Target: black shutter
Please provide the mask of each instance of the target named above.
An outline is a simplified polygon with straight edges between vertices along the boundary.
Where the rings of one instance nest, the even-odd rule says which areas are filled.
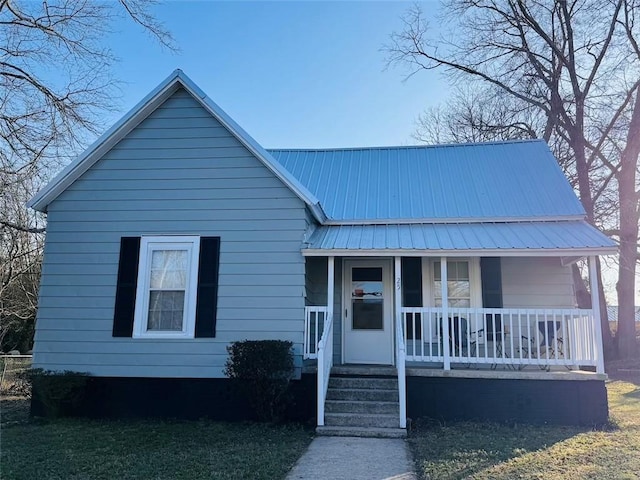
[[[113,337],[132,337],[134,320],[137,281],[139,261],[140,237],[122,237],[121,241],[114,312]]]
[[[484,257],[480,259],[481,274],[482,299],[484,308],[503,308],[501,269],[501,264],[500,257]],[[495,319],[495,329],[496,333],[502,332],[501,315],[493,315],[489,314],[486,316],[487,326],[487,338],[493,341],[494,317]]]
[[[402,288],[403,302],[402,306],[407,307],[423,307],[422,288],[422,257],[401,257],[402,279]]]
[[[198,281],[196,314],[195,333],[195,337],[215,337],[216,327],[217,303],[220,237],[202,237],[200,240],[200,247]]]
[[[407,307],[423,307],[422,286],[422,257],[402,257],[401,261],[402,275],[402,306]],[[407,334],[408,338],[421,339],[421,313],[407,315]]]

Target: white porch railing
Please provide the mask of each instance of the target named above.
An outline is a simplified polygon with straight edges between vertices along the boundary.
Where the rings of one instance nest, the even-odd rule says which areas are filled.
[[[545,367],[560,365],[568,367],[596,366],[600,355],[596,334],[597,325],[592,310],[580,309],[508,309],[486,308],[459,308],[449,306],[447,311],[450,353],[449,358],[452,363],[498,365],[502,364],[520,368],[530,365]],[[432,362],[445,362],[442,308],[428,307],[419,308],[403,307],[401,311],[403,322],[407,361]]]
[[[332,318],[325,316],[324,330],[317,348],[317,387],[318,391],[317,396],[318,400],[317,405],[317,422],[318,426],[324,426],[324,412],[326,395],[328,386],[331,369],[333,365],[333,323]]]
[[[303,359],[318,359],[318,344],[324,329],[326,321],[328,308],[325,306],[305,306],[305,313],[304,336],[304,346]]]

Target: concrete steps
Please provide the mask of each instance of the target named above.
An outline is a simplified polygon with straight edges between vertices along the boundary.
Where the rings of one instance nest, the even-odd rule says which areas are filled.
[[[402,438],[406,436],[406,430],[398,428],[399,422],[399,405],[398,384],[394,369],[387,367],[362,368],[356,367],[340,367],[334,369],[330,378],[325,405],[325,425],[316,429],[318,435],[349,436],[387,438]]]

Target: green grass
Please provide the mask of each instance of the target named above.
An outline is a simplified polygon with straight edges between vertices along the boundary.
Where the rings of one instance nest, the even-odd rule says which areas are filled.
[[[449,424],[425,423],[419,424],[409,440],[421,479],[430,479],[640,479],[640,373],[607,382],[611,425],[604,430],[593,430],[577,427],[539,426],[516,425],[511,426],[488,423],[461,422]]]
[[[298,425],[237,424],[208,421],[112,421],[80,419],[62,419],[44,422],[18,420],[21,408],[7,400],[3,404],[3,424],[1,435],[0,479],[182,479],[274,479],[283,478],[311,441],[312,433]]]

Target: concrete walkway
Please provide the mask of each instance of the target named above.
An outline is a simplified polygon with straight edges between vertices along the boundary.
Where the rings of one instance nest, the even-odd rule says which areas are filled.
[[[308,449],[298,461],[289,474],[287,480],[313,479],[327,480],[416,480],[416,476],[413,463],[405,439],[342,437],[319,436],[312,441]]]

